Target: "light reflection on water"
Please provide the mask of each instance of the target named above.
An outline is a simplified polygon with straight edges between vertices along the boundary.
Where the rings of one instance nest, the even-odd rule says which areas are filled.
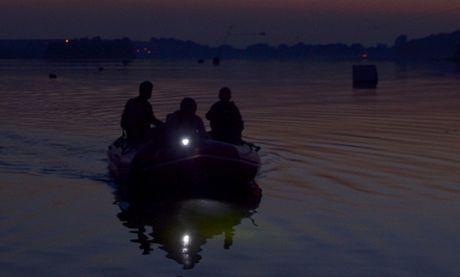
[[[261,146],[262,166],[258,181],[264,192],[264,197],[253,218],[259,223],[257,229],[248,224],[232,223],[237,237],[239,232],[245,236],[228,254],[223,254],[213,235],[208,238],[200,253],[204,258],[190,273],[212,275],[219,266],[228,269],[229,276],[244,273],[243,264],[256,275],[281,274],[346,275],[423,275],[454,274],[460,272],[456,258],[460,195],[460,94],[459,88],[460,71],[452,64],[408,64],[378,63],[381,82],[376,90],[352,90],[351,85],[351,62],[330,63],[225,61],[218,67],[187,62],[136,62],[127,67],[114,63],[75,64],[71,63],[47,63],[40,61],[0,61],[0,188],[4,191],[21,182],[9,176],[27,176],[28,183],[51,187],[51,183],[41,181],[56,177],[56,182],[71,179],[87,185],[111,183],[107,173],[105,151],[108,144],[120,134],[118,126],[120,113],[126,100],[135,95],[139,82],[148,78],[156,84],[152,101],[155,113],[160,119],[176,109],[183,96],[194,96],[198,103],[198,114],[203,115],[214,101],[220,86],[229,86],[245,120],[245,137]],[[22,228],[23,222],[6,212],[0,222]],[[9,255],[13,242],[0,238],[0,257]],[[160,254],[161,259],[150,258],[164,265],[162,273],[172,273],[168,263]],[[174,214],[169,210],[154,223],[162,228],[169,225],[161,217]],[[169,226],[171,232],[177,232],[179,245],[184,234],[174,224]],[[134,262],[132,267],[149,268],[149,263]],[[14,209],[23,210],[27,204],[19,200]],[[57,80],[48,80],[50,71],[59,75]],[[119,241],[132,240],[123,231]],[[112,242],[112,250],[126,249]],[[13,262],[7,268],[13,272],[17,265]],[[113,227],[121,224],[113,215]],[[54,222],[44,220],[43,224],[52,226]],[[101,65],[106,69],[101,72],[97,70]]]
[[[208,240],[215,239],[221,240],[222,249],[228,250],[232,247],[235,234],[235,227],[241,224],[242,220],[250,220],[256,226],[252,217],[261,200],[260,195],[243,196],[247,200],[236,202],[217,200],[207,198],[156,200],[147,197],[142,201],[131,199],[118,190],[117,197],[117,203],[121,210],[116,217],[136,236],[130,241],[137,244],[143,255],[149,255],[158,248],[166,252],[166,257],[175,261],[186,270],[192,270],[202,259],[201,251]]]

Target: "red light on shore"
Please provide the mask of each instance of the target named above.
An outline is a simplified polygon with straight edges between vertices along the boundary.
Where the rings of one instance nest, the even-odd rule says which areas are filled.
[[[68,39],[66,39],[64,40],[65,44],[69,44],[70,42],[70,40]]]

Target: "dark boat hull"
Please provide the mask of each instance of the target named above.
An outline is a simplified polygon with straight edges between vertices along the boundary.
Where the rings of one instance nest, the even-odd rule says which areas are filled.
[[[255,178],[260,166],[260,159],[255,148],[248,144],[236,145],[210,140],[204,140],[188,147],[180,147],[173,145],[158,147],[152,144],[138,145],[129,147],[118,140],[109,147],[109,168],[112,174],[120,182],[132,182],[156,189],[165,190],[183,190],[238,189],[238,186],[245,186]]]

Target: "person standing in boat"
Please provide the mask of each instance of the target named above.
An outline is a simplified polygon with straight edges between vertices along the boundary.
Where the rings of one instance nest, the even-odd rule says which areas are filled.
[[[193,98],[185,97],[187,98],[183,98],[180,104],[180,110],[168,115],[166,122],[166,136],[167,142],[172,142],[180,139],[207,138],[207,133],[205,129],[204,124],[201,118],[195,114],[197,109],[197,104]]]
[[[129,99],[125,105],[120,124],[123,130],[126,132],[127,140],[134,142],[149,139],[155,136],[158,130],[152,129],[150,125],[154,125],[159,128],[165,124],[156,118],[152,110],[152,106],[148,100],[152,97],[153,85],[150,81],[143,81],[139,87],[139,96]]]
[[[225,142],[237,144],[242,142],[242,132],[244,128],[244,122],[238,108],[234,102],[230,101],[231,97],[231,90],[227,87],[222,87],[219,92],[219,101],[213,104],[210,109],[206,114],[206,118],[210,121],[211,130],[211,134],[214,139]]]

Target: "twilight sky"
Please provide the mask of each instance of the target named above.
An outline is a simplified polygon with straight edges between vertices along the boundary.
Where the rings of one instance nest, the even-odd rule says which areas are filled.
[[[267,42],[271,44],[303,42],[307,43],[354,42],[361,42],[367,45],[379,42],[392,43],[397,35],[404,33],[414,38],[440,32],[448,32],[460,29],[460,0],[274,0],[0,0],[0,39],[84,37],[100,35],[105,38],[129,37],[133,39],[146,40],[153,36],[189,39],[202,43],[214,45],[223,43],[227,30],[233,25],[232,35],[228,39],[229,44],[240,46],[258,42]],[[254,34],[263,31],[268,35],[263,37]]]

